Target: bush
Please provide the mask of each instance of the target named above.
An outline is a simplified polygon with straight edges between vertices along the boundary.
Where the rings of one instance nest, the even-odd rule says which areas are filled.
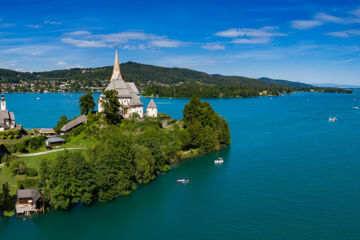
[[[34,177],[38,176],[38,171],[37,173],[36,169],[31,168],[27,168],[25,172],[25,175],[30,177]]]
[[[26,148],[24,143],[17,143],[16,145],[15,143],[16,152],[23,153],[24,153],[28,152]]]
[[[11,153],[15,153],[16,152],[16,148],[15,144],[14,144],[7,146],[8,151]]]
[[[13,160],[12,160],[10,164],[10,169],[13,175],[22,175],[26,173],[27,168],[26,164],[23,159],[17,158]]]
[[[37,136],[39,137],[34,137],[26,140],[25,142],[25,146],[26,145],[32,149],[34,149],[34,150],[38,149],[45,144],[44,143],[44,142],[46,138],[46,136]]]
[[[8,134],[7,139],[11,140],[9,139],[13,139],[13,135],[9,135]]]

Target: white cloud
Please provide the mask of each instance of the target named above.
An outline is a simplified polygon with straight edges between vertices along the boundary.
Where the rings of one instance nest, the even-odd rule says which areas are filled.
[[[109,47],[105,43],[101,41],[83,40],[78,40],[70,38],[64,38],[60,40],[64,43],[70,44],[78,47],[87,48],[92,48],[105,47]]]
[[[344,38],[349,38],[353,36],[360,36],[360,30],[354,29],[350,30],[349,30],[334,32],[329,32],[325,34],[335,37]]]
[[[41,28],[41,25],[37,24],[30,24],[28,25],[25,26],[29,28],[37,29]]]
[[[42,46],[36,45],[29,45],[25,46],[12,48],[10,48],[4,51],[4,53],[9,54],[29,55],[32,56],[38,56],[42,55],[47,52],[55,49],[57,47],[52,46],[48,46],[40,45]]]
[[[146,46],[143,44],[139,44],[138,49],[142,50],[146,49]]]
[[[356,16],[360,17],[360,8],[357,9],[351,12],[351,14],[352,14]]]
[[[90,35],[91,33],[92,32],[81,30],[79,31],[75,31],[67,33],[67,35],[77,36],[84,35]]]
[[[200,47],[206,49],[211,50],[224,50],[225,48],[225,46],[223,44],[219,43],[207,43],[203,45]]]
[[[127,49],[136,49],[138,44],[138,49],[142,50],[146,48],[145,46],[152,48],[176,48],[185,45],[185,43],[177,40],[168,39],[166,36],[158,36],[158,35],[141,32],[124,32],[108,34],[92,34],[89,32],[80,31],[80,33],[75,31],[75,35],[82,37],[82,35],[84,39],[63,38],[62,42],[74,45],[78,47],[109,47],[117,45],[124,45],[120,48]],[[74,35],[74,32],[66,34]]]
[[[110,42],[119,44],[123,43],[127,43],[132,40],[144,40],[153,39],[157,37],[156,35],[143,33],[144,32],[120,32],[122,33],[104,34],[99,35],[95,35],[92,37],[100,39],[105,42]]]
[[[291,24],[292,28],[302,30],[314,28],[320,26],[324,24],[324,23],[318,20],[293,20]]]
[[[135,50],[138,48],[136,46],[132,45],[126,45],[121,48],[124,50]]]
[[[243,38],[239,39],[235,39],[231,42],[237,44],[258,44],[267,43],[271,41],[271,39],[269,38],[258,38],[248,39]]]
[[[67,63],[63,61],[60,61],[55,64],[59,66],[64,66],[69,65]]]
[[[60,25],[63,23],[61,22],[49,20],[47,20],[43,22],[45,23],[44,24],[56,25]]]
[[[233,38],[238,37],[277,37],[286,36],[288,35],[283,33],[277,32],[272,31],[278,28],[276,27],[267,26],[259,29],[241,28],[236,29],[236,28],[229,29],[224,31],[218,32],[215,35],[217,36]]]
[[[266,26],[258,29],[242,28],[234,28],[219,32],[215,33],[216,36],[232,38],[242,37],[243,38],[233,39],[231,43],[240,44],[258,44],[271,42],[273,38],[278,37],[283,37],[287,36],[287,34],[275,31],[275,30],[279,29],[276,27],[270,26]]]
[[[149,42],[149,45],[153,47],[171,48],[175,48],[180,47],[184,45],[184,43],[180,41],[165,39],[161,39],[157,40],[154,40]]]
[[[342,18],[334,16],[324,13],[320,12],[322,13],[319,13],[315,15],[315,19],[316,19],[322,22],[326,22],[341,23],[345,23],[345,20]]]

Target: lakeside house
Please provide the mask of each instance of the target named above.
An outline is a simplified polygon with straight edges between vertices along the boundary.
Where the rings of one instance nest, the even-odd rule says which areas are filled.
[[[54,147],[62,145],[66,142],[65,141],[63,138],[57,137],[52,137],[45,140],[45,142],[47,147]]]
[[[38,189],[20,189],[22,190],[17,190],[16,213],[19,214],[23,214],[28,215],[35,212],[43,212],[45,209],[45,199],[41,193]]]
[[[86,123],[87,121],[87,117],[86,115],[82,115],[67,123],[62,127],[60,131],[61,135],[63,135],[67,133],[73,129],[77,127]]]
[[[40,130],[39,128],[39,132],[41,135],[50,136],[55,136],[56,134],[54,130],[55,129],[49,128],[41,128]]]
[[[4,94],[2,92],[1,98],[1,102],[0,119],[0,131],[4,131],[10,129],[12,129],[16,127],[15,121],[15,117],[13,112],[9,112],[6,107],[6,102]]]
[[[144,118],[143,104],[140,99],[140,94],[134,82],[125,82],[122,77],[120,70],[120,67],[118,57],[118,52],[116,48],[114,64],[112,76],[109,84],[105,90],[117,90],[117,97],[120,103],[119,112],[120,115],[125,118],[130,118],[137,115],[141,118]],[[102,112],[104,111],[102,103],[104,96],[105,95],[101,94],[98,103],[98,112]],[[157,109],[155,114],[153,114],[153,117],[157,117]],[[150,112],[155,113],[154,110]]]

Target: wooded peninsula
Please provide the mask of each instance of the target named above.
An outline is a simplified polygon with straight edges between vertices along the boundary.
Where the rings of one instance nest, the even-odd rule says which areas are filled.
[[[18,154],[36,152],[44,147],[44,140],[42,136],[27,138],[20,135],[31,134],[26,132],[18,133],[21,137],[12,137],[10,142],[3,138],[1,150],[4,153],[1,158],[2,187],[0,191],[0,208],[5,212],[12,212],[14,208],[14,194],[16,189],[26,189],[35,188],[41,191],[47,203],[47,209],[55,208],[68,209],[78,204],[90,204],[97,201],[105,202],[130,193],[140,184],[148,183],[155,179],[157,175],[169,171],[171,163],[203,153],[218,150],[223,146],[230,145],[231,141],[229,127],[227,121],[217,114],[207,101],[201,102],[198,96],[193,96],[183,109],[183,118],[179,120],[173,119],[165,114],[161,114],[156,118],[147,117],[142,119],[136,117],[129,119],[122,119],[117,112],[119,105],[115,90],[104,91],[106,105],[103,113],[92,112],[95,106],[91,91],[79,99],[80,112],[87,116],[87,122],[61,136],[66,140],[66,147],[82,146],[86,148],[75,151],[63,151],[51,157],[47,155],[33,157],[20,157]],[[63,115],[54,128],[58,132],[70,119]],[[9,186],[8,182],[16,182],[17,187]],[[13,138],[19,138],[14,142]]]

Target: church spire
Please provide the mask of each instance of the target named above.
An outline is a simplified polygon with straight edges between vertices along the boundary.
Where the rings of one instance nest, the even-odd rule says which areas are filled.
[[[121,75],[119,62],[118,57],[118,51],[116,47],[116,51],[114,63],[113,71],[112,75],[111,80],[117,79],[121,79],[122,81],[122,77]]]

